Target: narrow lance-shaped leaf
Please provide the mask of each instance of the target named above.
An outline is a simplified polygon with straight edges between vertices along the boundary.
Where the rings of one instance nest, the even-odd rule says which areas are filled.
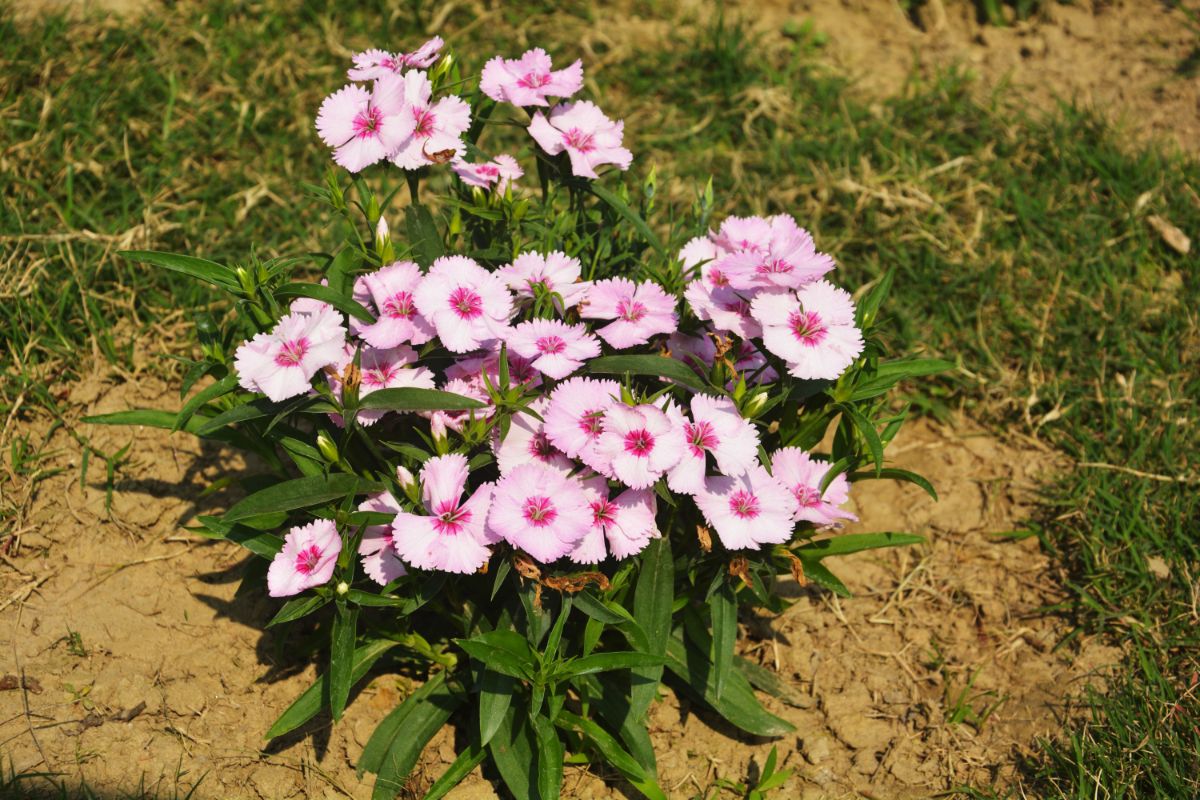
[[[448,720],[452,714],[464,701],[465,697],[458,687],[445,683],[432,690],[424,700],[414,706],[392,743],[380,766],[372,794],[372,800],[392,800],[403,789],[412,770],[426,745]]]
[[[223,518],[228,523],[270,512],[295,510],[338,500],[353,494],[383,491],[381,484],[351,475],[337,474],[329,475],[309,476],[281,482],[246,497],[227,511]]]
[[[532,720],[538,749],[537,758],[537,786],[540,800],[558,800],[562,783],[564,748],[552,723],[544,717],[538,716]]]
[[[208,403],[236,389],[238,385],[238,376],[233,372],[200,391],[187,401],[180,411],[173,425],[173,430],[177,431],[183,428],[198,410]]]
[[[647,651],[653,655],[664,655],[670,637],[672,608],[674,600],[674,564],[668,537],[664,536],[653,541],[643,550],[641,568],[634,596],[634,616],[647,638]],[[655,697],[663,670],[662,666],[637,667],[633,671],[630,713],[635,720],[641,720]]]
[[[277,298],[291,298],[300,297],[313,299],[326,303],[343,312],[367,324],[375,323],[375,318],[364,306],[329,286],[323,286],[319,284],[297,282],[284,285],[273,291]]]
[[[241,289],[236,273],[228,267],[219,263],[196,257],[155,251],[120,251],[119,255],[134,261],[163,268],[203,280],[228,291],[237,292]]]
[[[480,409],[486,407],[486,403],[468,397],[445,391],[415,387],[403,387],[376,390],[362,398],[358,407],[362,409],[404,411],[447,411]]]
[[[335,722],[340,719],[348,698],[352,682],[354,661],[354,648],[359,610],[357,606],[339,602],[333,622],[330,653],[329,690],[329,701],[332,715]]]
[[[612,355],[594,359],[588,362],[588,370],[594,374],[624,374],[669,378],[690,389],[701,392],[715,392],[716,390],[709,386],[691,369],[684,362],[658,355]]]
[[[665,258],[669,257],[661,241],[645,221],[631,207],[615,194],[594,180],[587,184],[589,190],[615,210],[621,216],[631,223],[660,256]]]
[[[716,700],[720,701],[732,667],[737,631],[737,604],[734,589],[728,581],[722,581],[720,586],[710,599],[710,604],[713,644],[714,693]]]

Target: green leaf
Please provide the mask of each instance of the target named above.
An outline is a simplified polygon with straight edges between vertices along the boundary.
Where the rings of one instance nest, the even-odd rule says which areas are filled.
[[[272,739],[287,733],[306,723],[319,712],[326,702],[327,694],[327,675],[322,675],[280,716],[267,732],[265,739]],[[396,642],[388,640],[374,640],[354,650],[351,678],[351,686],[363,678],[373,664],[388,650],[395,646]]]
[[[321,504],[356,494],[384,491],[382,485],[353,475],[337,474],[333,475],[309,476],[280,482],[248,496],[229,509],[222,517],[228,523],[270,512],[295,510]]]
[[[863,376],[855,385],[849,399],[855,401],[877,397],[885,393],[898,383],[906,379],[940,373],[954,369],[955,365],[951,362],[940,359],[907,359],[880,363],[873,374]]]
[[[669,636],[667,646],[667,668],[685,682],[691,692],[710,706],[729,722],[742,730],[755,735],[769,737],[780,736],[795,730],[791,724],[767,712],[758,702],[749,683],[740,671],[730,670],[722,696],[718,699],[715,694],[715,681],[709,657],[711,642],[703,642],[698,646],[690,641],[686,644],[675,636]]]
[[[329,679],[329,699],[332,717],[335,722],[340,720],[350,693],[353,671],[358,607],[339,602],[332,626]]]
[[[346,600],[359,606],[401,608],[406,607],[412,600],[395,596],[379,594],[351,588],[346,594]]]
[[[478,707],[480,741],[485,745],[490,741],[503,722],[508,711],[516,684],[512,677],[484,667],[481,678]]]
[[[533,800],[538,797],[536,780],[532,768],[535,760],[536,740],[525,710],[510,706],[502,723],[487,746],[494,762],[506,786],[517,800]]]
[[[208,435],[234,423],[268,416],[276,412],[280,406],[264,397],[260,397],[250,402],[235,406],[203,422],[196,432],[200,436]]]
[[[415,387],[403,387],[376,390],[364,396],[360,403],[360,409],[371,409],[401,411],[471,410],[485,408],[487,404],[478,400],[449,392]]]
[[[441,235],[428,208],[420,204],[414,204],[405,208],[405,225],[413,259],[422,267],[428,267],[445,252]]]
[[[623,200],[596,181],[589,181],[587,185],[588,190],[605,202],[634,226],[642,236],[655,250],[659,255],[665,259],[669,257],[663,245],[657,236],[645,221],[629,206]]]
[[[625,374],[651,376],[658,378],[669,378],[686,387],[698,392],[716,392],[714,388],[708,386],[696,373],[681,361],[658,355],[613,355],[596,358],[588,362],[588,370],[594,374]]]
[[[652,776],[648,776],[640,763],[627,752],[614,737],[594,722],[566,711],[561,711],[554,722],[561,727],[577,731],[598,751],[605,761],[624,775],[636,789],[651,800],[666,800],[666,796]]]
[[[722,580],[719,588],[710,598],[710,604],[713,644],[714,696],[719,701],[722,696],[732,665],[737,632],[737,605],[735,593],[729,581]]]
[[[867,295],[858,305],[856,312],[858,327],[866,329],[872,326],[877,316],[878,311],[891,288],[895,274],[895,269],[891,268],[882,276]]]
[[[355,272],[362,260],[362,256],[356,247],[345,247],[336,254],[329,262],[326,268],[326,278],[331,289],[342,296],[351,297]]]
[[[357,774],[360,779],[366,773],[378,774],[395,738],[402,729],[413,709],[424,703],[430,694],[445,682],[445,673],[438,673],[430,678],[421,686],[409,694],[401,704],[393,709],[376,727],[365,746],[357,766]]]
[[[301,297],[314,299],[326,303],[366,324],[372,324],[376,321],[374,316],[362,305],[331,287],[312,283],[295,282],[286,284],[274,290],[275,296],[279,298]]]
[[[454,639],[455,643],[470,655],[489,668],[518,679],[528,679],[534,671],[536,662],[533,652],[525,638],[510,630],[499,629],[478,635],[470,639]]]
[[[230,541],[267,560],[272,560],[283,547],[283,538],[273,533],[261,531],[245,525],[228,522],[220,518],[201,514],[196,520],[204,527],[199,532],[206,537]]]
[[[883,468],[884,452],[883,444],[873,423],[854,407],[847,404],[837,404],[837,408],[849,417],[854,426],[863,437],[871,454],[876,466],[875,471],[877,475]]]
[[[562,783],[564,748],[552,723],[544,717],[538,716],[532,720],[538,749],[537,758],[537,786],[540,800],[559,800]]]
[[[238,377],[234,372],[198,392],[188,400],[178,414],[172,428],[173,432],[183,428],[198,410],[207,403],[232,391],[238,387]]]
[[[919,474],[899,468],[885,468],[881,470],[865,472],[861,471],[852,473],[847,477],[851,482],[866,479],[892,479],[912,483],[922,489],[936,501],[938,496],[934,487],[929,481]]]
[[[811,708],[813,701],[773,672],[755,663],[738,656],[735,660],[736,668],[740,670],[754,688],[767,693],[775,697],[790,706],[800,708]]]
[[[620,669],[630,669],[644,667],[660,667],[666,663],[665,656],[629,651],[618,651],[593,654],[572,660],[561,667],[559,674],[565,677],[573,677]]]
[[[671,631],[671,620],[674,597],[674,563],[668,537],[664,536],[653,541],[642,551],[641,566],[634,596],[634,616],[647,639],[647,653],[660,656],[665,655]],[[641,721],[656,695],[663,672],[663,665],[634,668],[631,695],[630,713],[634,720]]]
[[[240,292],[240,285],[236,273],[227,266],[208,260],[190,256],[154,251],[119,251],[120,255],[133,261],[163,268],[203,280],[228,291]]]
[[[853,595],[842,581],[835,576],[830,570],[821,563],[820,557],[806,557],[801,553],[800,558],[805,577],[812,582],[843,597],[849,597]]]
[[[392,800],[403,790],[408,777],[426,745],[448,720],[452,714],[465,700],[463,693],[449,684],[442,683],[431,690],[422,701],[414,705],[411,711],[404,720],[402,731],[398,731],[380,765],[372,794],[372,800]]]
[[[423,800],[439,800],[455,787],[483,761],[487,752],[485,748],[476,742],[472,741],[447,769],[430,787]]]
[[[803,559],[821,559],[830,556],[851,554],[865,550],[923,543],[925,539],[918,535],[890,532],[879,532],[881,533],[844,534],[817,541],[809,542],[797,548],[793,552]]]
[[[306,597],[296,598],[288,601],[267,624],[267,628],[299,619],[321,608],[329,602],[329,598],[321,595],[314,595]]]

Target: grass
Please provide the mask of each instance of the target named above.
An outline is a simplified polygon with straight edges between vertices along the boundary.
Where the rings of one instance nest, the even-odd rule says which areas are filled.
[[[586,4],[517,10],[503,3],[479,19],[466,9],[409,4],[392,14],[308,4],[206,2],[136,23],[97,22],[83,26],[48,17],[18,27],[0,11],[0,408],[18,428],[36,417],[71,419],[63,390],[88,369],[85,352],[134,371],[134,337],[164,338],[179,323],[207,311],[208,295],[187,283],[119,261],[114,251],[129,246],[176,250],[221,259],[303,252],[319,245],[323,222],[294,187],[319,175],[327,160],[311,132],[311,116],[324,92],[337,85],[349,51],[378,42],[410,45],[436,16],[454,47],[468,55],[544,42],[564,57],[587,56],[591,85],[625,118],[637,169],[674,173],[673,197],[684,198],[713,173],[721,212],[790,212],[810,226],[821,246],[836,253],[847,285],[859,286],[893,267],[899,271],[891,309],[899,348],[957,358],[962,369],[914,397],[931,414],[959,407],[994,426],[1049,440],[1077,464],[1050,485],[1036,531],[1064,574],[1071,601],[1047,612],[1068,615],[1078,633],[1102,633],[1130,647],[1121,675],[1080,700],[1087,713],[1025,765],[1027,791],[1046,797],[1182,797],[1198,795],[1200,507],[1200,433],[1200,274],[1145,222],[1155,213],[1195,236],[1200,229],[1200,165],[1163,149],[1141,148],[1087,111],[1066,107],[1034,119],[1008,97],[978,98],[966,76],[952,72],[912,82],[901,96],[881,103],[861,98],[820,64],[819,37],[804,27],[759,39],[731,18],[699,25],[645,1],[628,5],[649,27],[629,23],[619,38],[594,34],[614,14]],[[6,428],[0,443],[19,472],[37,473],[40,442]]]

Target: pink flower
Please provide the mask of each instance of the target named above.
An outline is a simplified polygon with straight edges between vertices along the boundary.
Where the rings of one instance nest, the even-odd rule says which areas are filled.
[[[435,36],[412,53],[390,53],[377,49],[371,49],[353,56],[355,66],[348,71],[348,76],[351,80],[360,81],[376,80],[390,74],[400,74],[406,67],[427,68],[435,62],[444,43],[440,37]]]
[[[707,377],[715,361],[716,347],[710,336],[687,336],[679,333],[670,335],[667,341],[667,347],[671,357],[681,360],[703,377]],[[749,385],[758,385],[772,383],[778,379],[778,374],[768,364],[761,352],[750,341],[740,341],[733,344],[735,354],[734,369],[746,379]],[[732,391],[737,381],[730,381],[726,388]]]
[[[711,321],[712,327],[719,331],[732,333],[743,339],[749,339],[761,336],[761,325],[751,315],[751,301],[747,298],[750,293],[738,291],[727,285],[712,285],[708,278],[693,280],[685,289],[685,299],[698,319]]]
[[[515,413],[512,418],[507,435],[499,442],[499,433],[492,444],[500,474],[504,476],[517,466],[534,461],[545,464],[566,474],[570,473],[574,464],[549,441],[545,433],[544,422],[528,413]],[[548,397],[538,397],[529,408],[544,419],[549,402]]]
[[[533,298],[538,287],[549,293],[557,293],[561,298],[561,303],[555,300],[555,307],[560,313],[578,304],[584,297],[590,286],[591,282],[580,282],[581,266],[578,260],[558,251],[544,255],[534,252],[523,253],[515,258],[512,264],[501,267],[498,272],[510,289],[514,290],[519,298]]]
[[[500,365],[499,340],[490,344],[490,349],[481,355],[470,355],[459,359],[447,367],[444,374],[447,380],[464,380],[476,386],[482,391],[487,388],[483,378],[484,371],[493,386],[500,385],[499,369]],[[507,357],[509,368],[509,386],[529,385],[527,388],[535,388],[541,385],[541,374],[533,367],[531,361],[509,351]]]
[[[460,159],[455,160],[452,165],[454,172],[468,185],[486,189],[495,184],[498,194],[504,194],[509,186],[525,174],[514,157],[506,154],[501,154],[491,161],[480,163],[470,163]]]
[[[620,385],[615,381],[577,377],[566,381],[556,387],[550,397],[550,404],[543,416],[545,420],[544,430],[551,443],[569,457],[578,459],[598,472],[608,472],[608,465],[600,455],[597,447],[606,411],[620,401]]]
[[[239,346],[235,354],[235,367],[242,389],[264,393],[271,401],[277,402],[308,392],[312,377],[317,371],[338,361],[342,355],[346,333],[341,324],[340,314],[330,307],[311,314],[295,313],[281,318],[271,333],[261,333]]]
[[[499,481],[495,489],[493,503],[488,516],[487,527],[494,540],[503,539],[543,563],[552,562],[572,551],[576,545],[590,530],[593,516],[591,507],[580,481],[542,463],[531,462],[516,467]]]
[[[861,333],[854,323],[855,309],[850,294],[823,280],[803,286],[798,292],[761,293],[752,302],[751,313],[763,326],[762,342],[766,349],[786,362],[792,376],[803,379],[833,380],[840,376],[862,351],[864,346]]]
[[[486,483],[464,501],[463,496],[468,478],[468,461],[464,455],[452,454],[430,458],[421,470],[422,498],[428,517],[400,511],[392,524],[392,537],[395,548],[404,561],[417,568],[467,574],[475,572],[486,564],[491,555],[484,529],[492,495],[492,486]]]
[[[627,490],[611,500],[608,484],[604,477],[592,477],[583,481],[584,491],[588,498],[593,516],[592,526],[587,535],[581,539],[569,556],[575,563],[594,564],[604,560],[606,556],[605,541],[614,558],[623,559],[641,552],[650,540],[661,535],[656,523],[656,500],[652,490]]]
[[[688,494],[696,494],[704,490],[708,455],[712,454],[720,471],[727,475],[740,475],[756,465],[759,436],[753,425],[741,417],[733,401],[727,398],[696,394],[691,399],[692,420],[688,420],[672,406],[668,413],[674,410],[675,435],[682,440],[682,458],[668,473],[668,485],[672,491]]]
[[[350,318],[350,331],[373,347],[389,348],[406,343],[419,345],[429,341],[435,334],[433,327],[417,312],[413,294],[423,278],[419,267],[412,261],[399,261],[360,277],[355,282],[355,298],[375,311],[376,321],[369,325],[354,318]]]
[[[839,508],[849,500],[849,483],[844,474],[840,474],[831,481],[823,495],[820,490],[821,483],[831,466],[828,462],[814,458],[798,448],[788,447],[777,450],[772,456],[772,474],[793,493],[799,505],[794,520],[811,522],[819,527],[833,525],[839,520],[858,520],[853,513]]]
[[[694,500],[708,522],[716,531],[723,545],[728,549],[759,548],[762,544],[786,542],[791,538],[797,506],[796,498],[781,482],[766,471],[762,466],[756,464],[739,477],[717,476],[706,478],[704,491],[696,495]]]
[[[665,413],[656,406],[645,404],[634,407],[614,403],[604,414],[601,434],[597,443],[597,450],[602,460],[609,465],[608,474],[634,489],[647,489],[668,470],[677,465],[683,455],[684,443],[681,437],[671,435],[674,427]]]
[[[797,288],[817,280],[836,267],[833,259],[826,254],[817,251],[811,234],[796,224],[793,218],[787,215],[775,215],[765,221],[768,229],[758,241],[721,260],[731,274],[731,285],[735,288]],[[718,246],[727,239],[718,237]],[[723,224],[722,233],[727,228]]]
[[[588,332],[584,324],[570,325],[559,320],[545,319],[534,319],[519,324],[510,330],[506,340],[511,351],[532,361],[533,366],[546,376],[558,380],[565,378],[580,367],[585,360],[597,357],[600,353],[600,342]]]
[[[385,585],[405,575],[406,570],[393,544],[390,525],[372,525],[365,529],[358,549],[364,573],[378,584]],[[403,510],[392,494],[386,492],[373,495],[359,505],[357,510],[393,514]]]
[[[614,122],[608,119],[595,104],[585,100],[559,106],[550,111],[549,119],[540,111],[535,114],[528,129],[531,135],[548,154],[556,155],[566,150],[571,163],[573,174],[580,177],[597,178],[596,167],[606,164],[613,164],[621,170],[628,170],[633,157],[629,150],[621,146],[623,135],[623,122]]]
[[[369,347],[363,348],[360,359],[361,377],[359,392],[360,399],[380,389],[411,387],[434,389],[435,381],[432,372],[424,366],[416,366],[419,356],[410,346],[401,345],[395,348],[385,349]],[[357,420],[361,425],[371,425],[385,415],[387,411],[375,409],[358,411]],[[339,385],[336,390],[341,395]]]
[[[473,260],[462,256],[445,256],[436,260],[413,294],[417,310],[433,325],[443,345],[452,352],[461,353],[477,349],[486,343],[504,336],[512,309],[512,297],[500,279]]]
[[[444,163],[462,155],[465,147],[461,137],[470,127],[470,106],[458,96],[446,96],[435,103],[431,102],[432,86],[425,72],[411,71],[404,76],[405,92],[411,122],[410,135],[388,156],[395,165],[405,169],[417,169],[434,163]]]
[[[321,106],[316,121],[317,132],[326,145],[335,149],[334,161],[350,171],[355,173],[389,156],[413,134],[415,124],[406,96],[405,80],[393,75],[386,75],[376,82],[371,92],[357,85],[348,85],[325,99]]]
[[[613,278],[593,283],[579,311],[583,318],[615,320],[597,331],[598,335],[614,348],[622,349],[645,343],[655,334],[672,333],[678,328],[678,319],[675,310],[675,300],[653,281],[636,284],[625,278]]]
[[[435,438],[445,438],[447,430],[461,431],[464,425],[473,418],[477,420],[491,417],[495,412],[495,408],[489,404],[483,408],[470,410],[422,412],[430,418],[432,432]],[[467,380],[456,378],[447,381],[441,389],[445,391],[488,403],[490,399],[481,381],[474,382]]]
[[[289,307],[289,313],[296,313],[313,314],[333,307],[322,301],[311,298],[303,297],[298,297],[292,301]],[[323,278],[320,282],[320,286],[328,286],[328,280]]]
[[[285,537],[282,549],[277,553],[268,569],[268,594],[273,597],[287,597],[326,583],[332,576],[342,545],[342,541],[333,522],[329,520],[316,520],[306,525],[292,528]]]
[[[547,97],[569,98],[582,87],[583,75],[582,61],[577,60],[564,70],[552,71],[551,57],[539,47],[526,52],[518,59],[507,59],[497,56],[488,61],[481,74],[480,89],[485,95],[498,102],[506,102],[519,106],[548,106]]]

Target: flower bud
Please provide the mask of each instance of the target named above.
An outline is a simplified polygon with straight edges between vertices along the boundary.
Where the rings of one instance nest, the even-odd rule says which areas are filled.
[[[348,583],[344,581],[337,583],[336,592],[339,596],[343,596],[347,594],[350,588]]]
[[[253,275],[243,266],[239,265],[234,268],[240,285],[247,296],[253,296],[255,292],[255,285]]]
[[[404,466],[398,465],[396,470],[397,480],[400,486],[407,491],[410,488],[416,486],[416,480],[413,474]]]
[[[331,463],[336,464],[339,460],[339,452],[336,445],[326,432],[322,430],[317,434],[317,446],[320,453]]]
[[[760,390],[750,396],[743,406],[742,411],[743,418],[751,419],[755,417],[763,408],[766,404],[768,398],[766,390]]]
[[[375,231],[376,240],[387,240],[390,235],[390,229],[385,216],[380,215]]]

